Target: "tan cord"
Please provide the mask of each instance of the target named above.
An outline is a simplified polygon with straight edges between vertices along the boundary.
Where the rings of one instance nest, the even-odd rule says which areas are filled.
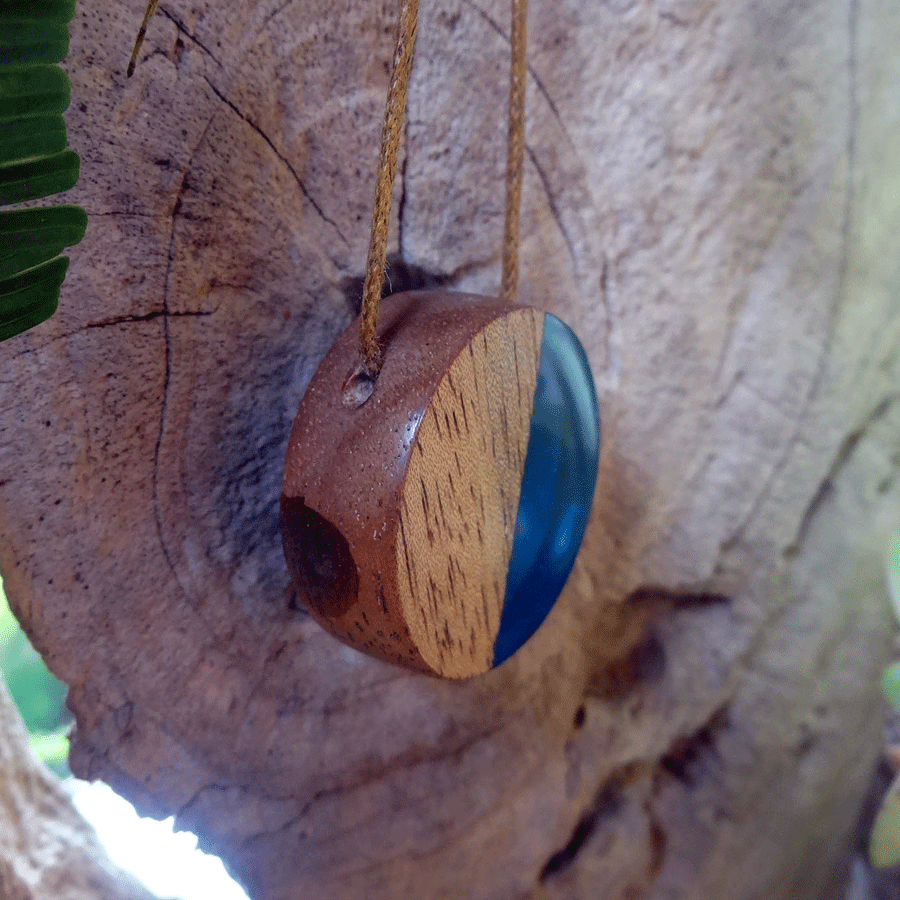
[[[159,0],[148,0],[143,20],[138,33],[127,69],[127,76],[131,77],[135,70],[137,58],[145,38],[149,22],[155,13],[158,6]]]
[[[385,276],[389,225],[393,186],[396,174],[399,145],[405,121],[406,102],[417,26],[418,0],[402,0],[393,68],[385,114],[363,299],[360,336],[360,350],[363,360],[361,374],[373,380],[377,377],[382,361],[377,335],[378,312]],[[522,192],[527,71],[527,0],[511,0],[511,60],[506,184],[507,188],[501,295],[506,300],[514,299],[518,284],[521,198]]]
[[[404,128],[407,96],[418,20],[418,0],[401,0],[401,4],[393,66],[384,119],[374,207],[363,297],[360,342],[365,372],[370,378],[376,378],[381,366],[381,351],[377,336],[378,311],[385,277],[389,225],[393,188],[397,167],[399,145]]]
[[[511,62],[506,182],[506,212],[503,256],[501,298],[512,301],[517,291],[519,265],[520,215],[522,188],[525,121],[525,97],[527,78],[527,22],[528,0],[511,0],[512,21],[511,34]]]

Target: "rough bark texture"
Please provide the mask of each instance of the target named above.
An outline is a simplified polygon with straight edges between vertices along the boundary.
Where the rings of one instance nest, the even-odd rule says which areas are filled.
[[[875,757],[880,720],[875,680],[890,638],[879,556],[900,509],[900,213],[899,10],[892,0],[570,0],[533,2],[521,295],[566,319],[585,341],[602,397],[604,454],[592,525],[566,592],[532,643],[498,671],[463,684],[438,682],[367,659],[335,643],[293,605],[276,523],[283,453],[296,404],[319,358],[352,315],[347,289],[362,273],[395,6],[385,0],[165,2],[133,80],[123,70],[142,4],[84,0],[73,25],[71,134],[85,164],[77,197],[93,216],[53,321],[0,347],[0,520],[3,574],[12,605],[56,674],[67,681],[78,725],[71,763],[81,775],[104,778],[150,814],[175,813],[263,899],[420,897],[798,900],[835,896],[848,836]],[[503,0],[434,0],[423,5],[394,243],[406,265],[464,291],[494,292],[499,280],[508,8]]]
[[[0,856],[0,900],[151,900],[154,896],[109,861],[93,830],[79,815],[59,781],[31,753],[25,728],[0,678]]]

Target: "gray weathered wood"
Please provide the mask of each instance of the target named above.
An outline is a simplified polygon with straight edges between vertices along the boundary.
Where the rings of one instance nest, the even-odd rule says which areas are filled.
[[[878,557],[900,511],[900,243],[897,236],[900,11],[889,0],[533,2],[521,296],[564,317],[585,340],[602,397],[604,453],[593,523],[565,595],[531,644],[502,669],[460,686],[405,673],[342,648],[293,607],[276,524],[282,457],[296,403],[317,361],[352,314],[343,285],[362,274],[392,27],[393,3],[172,0],[154,21],[135,78],[123,77],[140,5],[83,0],[73,27],[71,136],[85,163],[77,197],[93,216],[53,321],[0,347],[0,558],[10,600],[55,673],[69,682],[78,726],[71,762],[82,775],[104,778],[151,813],[177,813],[266,900],[294,897],[663,898],[816,898],[831,893],[879,737],[876,676],[891,634]],[[406,261],[473,293],[497,290],[501,231],[507,10],[502,0],[436,0],[423,6],[394,244]]]
[[[33,756],[24,726],[1,678],[0,681],[0,861],[0,899],[5,900],[150,900],[154,896],[110,861],[92,828],[79,815],[58,779]]]

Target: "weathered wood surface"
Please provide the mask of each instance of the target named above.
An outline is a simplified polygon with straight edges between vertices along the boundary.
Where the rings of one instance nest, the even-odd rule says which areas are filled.
[[[522,294],[570,322],[588,347],[604,411],[604,454],[593,522],[567,590],[533,643],[500,670],[460,685],[395,670],[343,648],[292,606],[277,528],[282,457],[297,402],[317,361],[351,315],[343,285],[361,275],[392,29],[393,3],[171,0],[154,22],[135,78],[122,77],[141,4],[83,0],[73,27],[71,135],[85,166],[77,197],[93,216],[53,321],[0,347],[0,559],[10,600],[55,673],[69,682],[78,728],[71,761],[80,774],[104,778],[150,813],[175,813],[248,882],[256,897],[701,898],[814,898],[833,895],[847,837],[877,748],[876,673],[890,641],[878,556],[900,510],[900,243],[897,236],[900,11],[887,0],[533,3]],[[406,261],[473,293],[496,289],[501,228],[507,8],[502,0],[424,3],[394,244]]]
[[[80,816],[58,778],[47,770],[32,754],[24,726],[4,684],[0,678],[0,863],[0,900],[153,900],[153,895],[110,861],[92,828]]]

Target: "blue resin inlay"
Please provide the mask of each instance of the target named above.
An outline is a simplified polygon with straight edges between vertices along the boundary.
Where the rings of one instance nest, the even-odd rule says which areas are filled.
[[[600,423],[596,393],[587,357],[575,334],[559,319],[546,313],[532,420],[500,625],[495,644],[494,666],[504,662],[534,634],[556,601],[570,573],[587,526],[595,488],[599,457]]]

